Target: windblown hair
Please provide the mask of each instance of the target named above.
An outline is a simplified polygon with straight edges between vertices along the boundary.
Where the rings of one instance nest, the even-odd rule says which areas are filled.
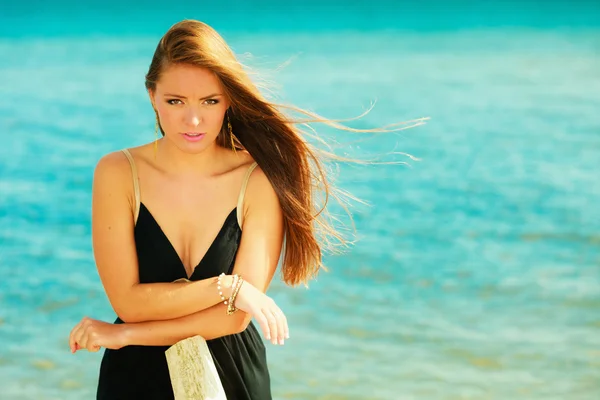
[[[282,278],[287,285],[305,284],[323,268],[322,256],[325,246],[332,248],[346,245],[347,241],[333,226],[325,211],[330,196],[338,198],[338,192],[329,182],[322,158],[330,156],[342,160],[331,153],[316,149],[306,139],[307,134],[298,127],[309,122],[322,122],[337,128],[360,132],[376,132],[389,131],[384,128],[377,130],[361,130],[349,128],[310,112],[293,107],[288,108],[310,117],[310,120],[294,120],[284,115],[280,109],[284,107],[266,100],[222,37],[210,26],[196,20],[184,20],[172,26],[161,39],[156,49],[144,83],[148,90],[155,90],[162,73],[169,66],[179,64],[196,66],[212,71],[219,80],[231,105],[217,139],[218,145],[246,151],[253,157],[268,178],[276,193],[282,208],[286,241],[282,269]],[[227,128],[227,118],[232,125],[233,137]]]

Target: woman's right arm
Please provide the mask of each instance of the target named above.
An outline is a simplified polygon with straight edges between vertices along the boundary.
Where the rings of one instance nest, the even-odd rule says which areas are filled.
[[[218,304],[221,300],[217,287],[217,277],[199,281],[180,283],[153,283],[143,284],[139,283],[138,263],[134,238],[134,220],[132,211],[135,207],[132,178],[128,162],[123,154],[112,153],[105,156],[99,161],[94,174],[92,198],[92,234],[94,255],[99,275],[111,305],[121,320],[125,322],[136,322],[174,319],[195,313]],[[232,281],[232,276],[225,276],[223,280],[223,296],[229,297]]]

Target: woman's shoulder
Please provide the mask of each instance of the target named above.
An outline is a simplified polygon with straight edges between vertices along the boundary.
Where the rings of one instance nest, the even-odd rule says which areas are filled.
[[[95,168],[95,175],[118,174],[125,168],[129,165],[128,159],[123,151],[119,150],[108,153],[102,156],[98,161]]]
[[[147,145],[118,150],[105,154],[99,159],[96,165],[94,173],[94,181],[103,182],[112,186],[117,186],[123,183],[123,187],[128,187],[133,175],[133,167],[146,158],[145,154]],[[126,152],[133,158],[130,161]]]
[[[237,169],[239,173],[244,175],[244,179],[246,182],[246,197],[259,200],[259,201],[265,197],[270,197],[275,196],[274,188],[267,174],[248,152],[243,152],[241,155],[238,151]]]
[[[226,172],[240,176],[241,175],[246,182],[247,188],[251,193],[264,194],[264,191],[270,192],[274,191],[267,175],[261,167],[247,151],[240,151],[234,152],[228,149],[227,150],[230,158],[229,161],[229,167]]]
[[[96,170],[100,169],[117,170],[127,169],[130,168],[130,162],[126,153],[129,153],[133,159],[135,163],[146,159],[147,148],[152,144],[146,144],[140,146],[113,151],[102,156],[99,160],[96,166]]]
[[[218,174],[234,174],[244,173],[241,171],[246,171],[256,162],[253,158],[247,151],[243,150],[233,151],[229,149],[222,149],[226,157],[225,156],[226,162],[221,166],[221,170]]]

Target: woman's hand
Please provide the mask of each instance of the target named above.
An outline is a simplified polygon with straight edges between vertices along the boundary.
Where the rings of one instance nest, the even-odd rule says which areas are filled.
[[[239,309],[253,316],[257,321],[262,329],[265,338],[275,344],[284,344],[284,339],[289,338],[289,330],[286,317],[280,309],[271,298],[246,281],[244,281],[237,295],[234,306]]]
[[[127,345],[125,335],[125,324],[113,324],[85,317],[71,330],[69,341],[71,352],[74,353],[78,350],[82,349],[86,349],[91,352],[97,352],[102,347],[110,349],[119,349]]]

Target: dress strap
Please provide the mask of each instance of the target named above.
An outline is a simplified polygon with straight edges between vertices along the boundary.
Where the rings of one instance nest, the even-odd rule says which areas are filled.
[[[131,166],[134,189],[135,203],[134,221],[137,221],[139,213],[140,207],[140,196],[139,179],[136,165],[134,160],[131,154],[128,149],[123,149],[122,151],[126,156]]]
[[[255,161],[248,169],[245,175],[243,180],[242,185],[238,199],[237,208],[237,216],[238,224],[240,228],[242,227],[243,217],[243,202],[247,185],[251,174],[258,164]]]

